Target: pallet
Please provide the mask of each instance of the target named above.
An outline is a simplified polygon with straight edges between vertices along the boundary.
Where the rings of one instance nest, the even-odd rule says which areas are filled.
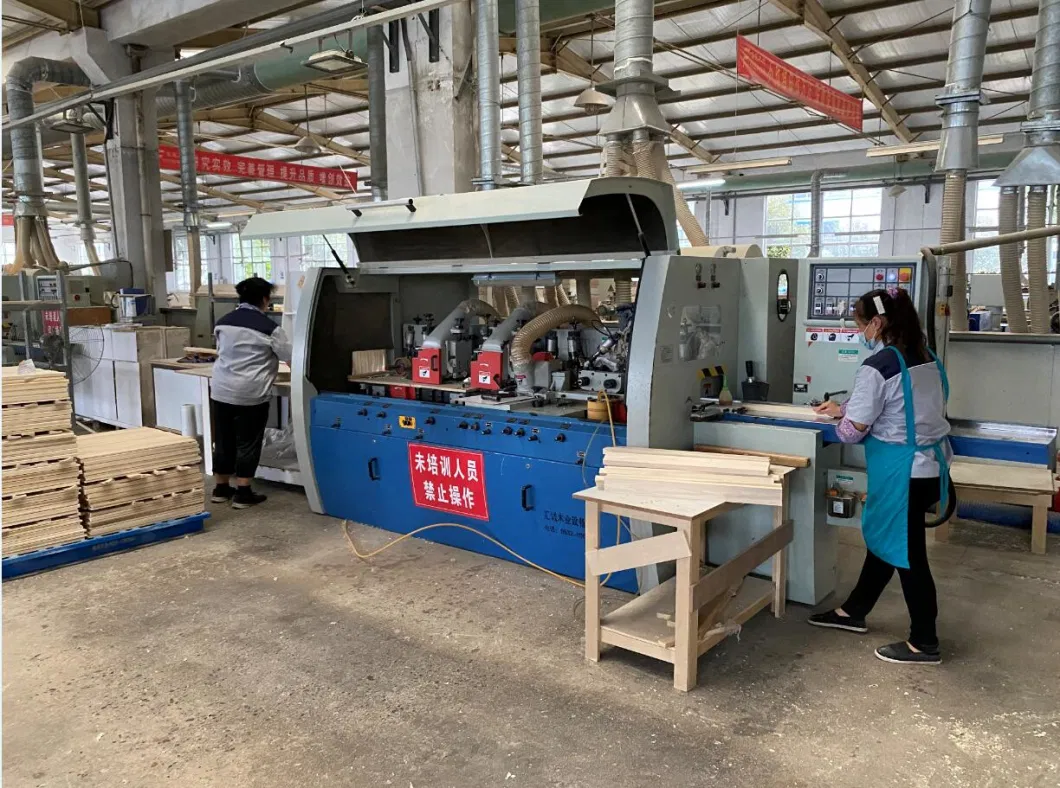
[[[181,466],[196,466],[201,460],[198,444],[195,439],[151,428],[137,428],[115,432],[78,436],[76,454],[81,464],[85,484],[156,470]]]
[[[67,378],[64,374],[49,370],[36,370],[27,374],[18,374],[18,367],[3,367],[2,372],[2,395],[0,399],[3,406],[28,404],[40,402],[51,402],[69,399],[69,390]]]
[[[204,492],[202,487],[188,491],[134,502],[106,509],[82,512],[82,520],[90,536],[136,527],[158,521],[159,517],[168,519],[200,513],[204,508]]]
[[[4,559],[1,564],[3,581],[73,563],[94,559],[111,553],[133,549],[151,543],[175,538],[203,530],[205,521],[210,515],[206,511],[195,515],[161,522],[146,526],[88,539],[56,547],[52,547]]]
[[[4,496],[9,496],[60,489],[78,485],[80,470],[76,459],[70,458],[48,462],[16,465],[2,470],[2,491]]]
[[[78,487],[76,485],[64,489],[18,495],[2,498],[2,521],[5,528],[79,513]]]
[[[0,553],[5,556],[29,552],[40,548],[82,540],[86,535],[79,516],[67,516],[14,527],[5,527],[0,538]]]
[[[72,430],[64,430],[30,437],[4,438],[0,444],[0,460],[5,468],[14,466],[73,458],[77,451],[77,443]]]
[[[84,485],[81,492],[83,510],[100,510],[162,495],[187,491],[196,488],[202,488],[204,484],[202,471],[197,467],[180,466],[175,468],[163,469]]]
[[[72,428],[72,412],[70,400],[62,400],[55,402],[8,406],[3,407],[0,417],[0,433],[4,437],[19,437],[65,430]]]

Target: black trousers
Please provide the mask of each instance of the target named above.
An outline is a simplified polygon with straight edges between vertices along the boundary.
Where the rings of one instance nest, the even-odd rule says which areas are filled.
[[[908,569],[897,568],[911,621],[909,641],[917,649],[931,651],[938,649],[936,629],[937,607],[937,596],[926,553],[925,515],[940,498],[939,478],[914,478],[910,480],[908,516]],[[873,608],[897,569],[869,551],[867,555],[857,584],[842,608],[851,617],[864,619]]]
[[[257,405],[243,406],[224,403],[211,399],[214,444],[213,449],[213,470],[215,474],[249,478],[253,477],[259,464],[270,407],[268,402]]]

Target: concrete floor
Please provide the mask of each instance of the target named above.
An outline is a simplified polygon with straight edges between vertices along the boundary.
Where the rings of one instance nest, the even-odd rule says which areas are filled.
[[[1060,540],[1052,539],[1050,557],[1029,556],[1024,532],[969,525],[957,530],[952,544],[933,547],[946,663],[940,668],[903,668],[878,662],[871,649],[904,635],[905,611],[896,581],[870,620],[875,633],[862,637],[806,627],[807,608],[792,606],[784,622],[761,615],[699,662],[700,689],[686,695],[673,690],[667,665],[613,650],[596,666],[583,663],[579,591],[526,568],[411,539],[367,564],[352,558],[335,520],[309,515],[301,495],[275,488],[266,507],[241,513],[217,506],[207,533],[7,583],[3,587],[3,761],[5,786],[394,786],[401,788],[500,786],[730,786],[1058,786],[1060,774]],[[861,559],[858,548],[843,546],[840,588],[849,589]],[[360,526],[354,531],[363,547],[381,545],[390,535]],[[605,591],[605,602],[616,605],[623,595]]]

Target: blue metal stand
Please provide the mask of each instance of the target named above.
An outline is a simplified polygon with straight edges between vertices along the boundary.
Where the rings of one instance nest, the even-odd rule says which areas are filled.
[[[93,559],[111,553],[133,549],[151,543],[170,539],[203,530],[205,520],[210,516],[207,511],[199,514],[123,531],[6,558],[2,559],[2,579],[6,580],[65,565]]]

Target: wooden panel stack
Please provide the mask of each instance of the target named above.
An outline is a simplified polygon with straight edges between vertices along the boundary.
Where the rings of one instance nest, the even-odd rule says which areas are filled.
[[[85,527],[90,537],[153,524],[198,513],[204,511],[203,477],[200,467],[200,452],[196,440],[153,428],[140,428],[77,437],[77,457],[82,471],[81,513]]]
[[[631,447],[609,447],[604,449],[604,466],[596,478],[596,486],[601,489],[617,489],[649,496],[679,499],[699,498],[715,495],[730,503],[755,504],[781,506],[783,491],[783,476],[791,469],[774,465],[768,457],[691,452]]]
[[[84,539],[85,535],[78,512],[78,466],[75,459],[76,443],[72,430],[71,409],[66,376],[58,372],[41,370],[19,375],[16,367],[3,368],[1,432],[2,436],[2,529],[0,547],[3,557]]]

